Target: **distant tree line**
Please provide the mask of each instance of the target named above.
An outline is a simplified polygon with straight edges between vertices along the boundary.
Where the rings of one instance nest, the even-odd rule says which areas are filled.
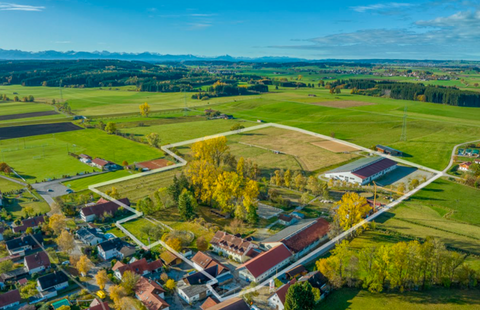
[[[341,88],[352,89],[352,93],[370,96],[387,96],[394,99],[413,100],[456,106],[475,107],[480,107],[480,93],[472,91],[461,90],[455,87],[446,87],[442,86],[426,85],[419,83],[397,82],[388,81],[360,80],[351,79],[349,80],[338,80],[333,82],[327,83],[326,88]]]

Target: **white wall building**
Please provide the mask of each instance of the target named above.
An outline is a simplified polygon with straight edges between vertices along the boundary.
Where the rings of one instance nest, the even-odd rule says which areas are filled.
[[[349,183],[365,185],[376,179],[381,177],[394,170],[397,168],[397,163],[390,159],[378,156],[376,157],[370,157],[361,159],[329,171],[325,173],[325,177],[336,180],[345,181]]]

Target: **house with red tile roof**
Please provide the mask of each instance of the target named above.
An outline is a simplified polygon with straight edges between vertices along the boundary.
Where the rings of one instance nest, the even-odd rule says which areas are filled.
[[[162,286],[153,280],[144,278],[142,275],[137,283],[135,290],[135,297],[141,301],[145,306],[149,310],[168,310],[170,305],[164,300],[165,296],[165,291]]]
[[[292,254],[288,248],[284,244],[280,244],[274,247],[241,265],[237,268],[239,276],[241,279],[251,282],[260,282],[280,270],[285,266],[291,262]]]
[[[272,308],[279,310],[283,310],[284,308],[285,301],[286,295],[290,286],[294,284],[296,281],[296,279],[294,279],[289,282],[283,285],[275,292],[268,298],[268,305]]]
[[[24,265],[26,269],[30,275],[49,269],[51,265],[50,260],[46,252],[42,251],[31,255],[25,256],[24,261]]]
[[[110,201],[106,201],[101,199],[95,205],[82,208],[80,212],[81,218],[86,222],[90,222],[105,215],[105,213],[111,214],[113,217],[118,210],[120,206],[114,202]],[[126,205],[130,206],[130,202],[128,198],[118,199],[118,201]]]
[[[203,270],[208,269],[215,266],[219,266],[218,270],[218,274],[220,274],[225,270],[229,271],[226,267],[219,262],[203,252],[200,251],[196,253],[196,254],[191,260],[196,268],[199,269]]]
[[[12,229],[14,233],[22,233],[26,231],[28,227],[29,228],[35,229],[39,227],[41,223],[45,223],[44,215],[30,218],[23,220],[21,225],[12,228]]]
[[[280,244],[284,244],[293,254],[295,260],[303,256],[316,247],[322,242],[328,239],[329,223],[324,219],[316,219],[292,233],[287,235],[280,239],[263,242],[262,246],[268,249],[272,248]]]
[[[8,291],[9,292],[0,295],[0,309],[6,309],[20,304],[21,298],[18,288],[14,290]]]
[[[130,271],[142,276],[145,275],[161,271],[163,264],[160,259],[155,261],[149,262],[144,258],[125,264],[120,261],[116,262],[112,269],[114,272],[115,277],[121,280],[123,275],[126,270]]]
[[[248,254],[250,250],[258,247],[250,241],[252,240],[243,239],[238,235],[234,235],[221,231],[217,231],[212,239],[210,243],[212,246],[214,252],[218,254],[230,257],[236,261],[242,263],[249,259]]]
[[[460,164],[458,170],[463,171],[469,171],[471,166],[474,163],[470,162],[464,162]]]

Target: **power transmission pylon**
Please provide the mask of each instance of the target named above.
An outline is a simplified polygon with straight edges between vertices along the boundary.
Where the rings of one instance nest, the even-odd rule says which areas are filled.
[[[405,106],[403,120],[402,133],[400,139],[400,141],[407,141],[407,106]]]

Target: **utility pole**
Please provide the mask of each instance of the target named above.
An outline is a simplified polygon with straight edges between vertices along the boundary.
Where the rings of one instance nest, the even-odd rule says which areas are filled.
[[[407,106],[405,106],[404,111],[403,121],[402,132],[400,139],[400,141],[407,141]]]

